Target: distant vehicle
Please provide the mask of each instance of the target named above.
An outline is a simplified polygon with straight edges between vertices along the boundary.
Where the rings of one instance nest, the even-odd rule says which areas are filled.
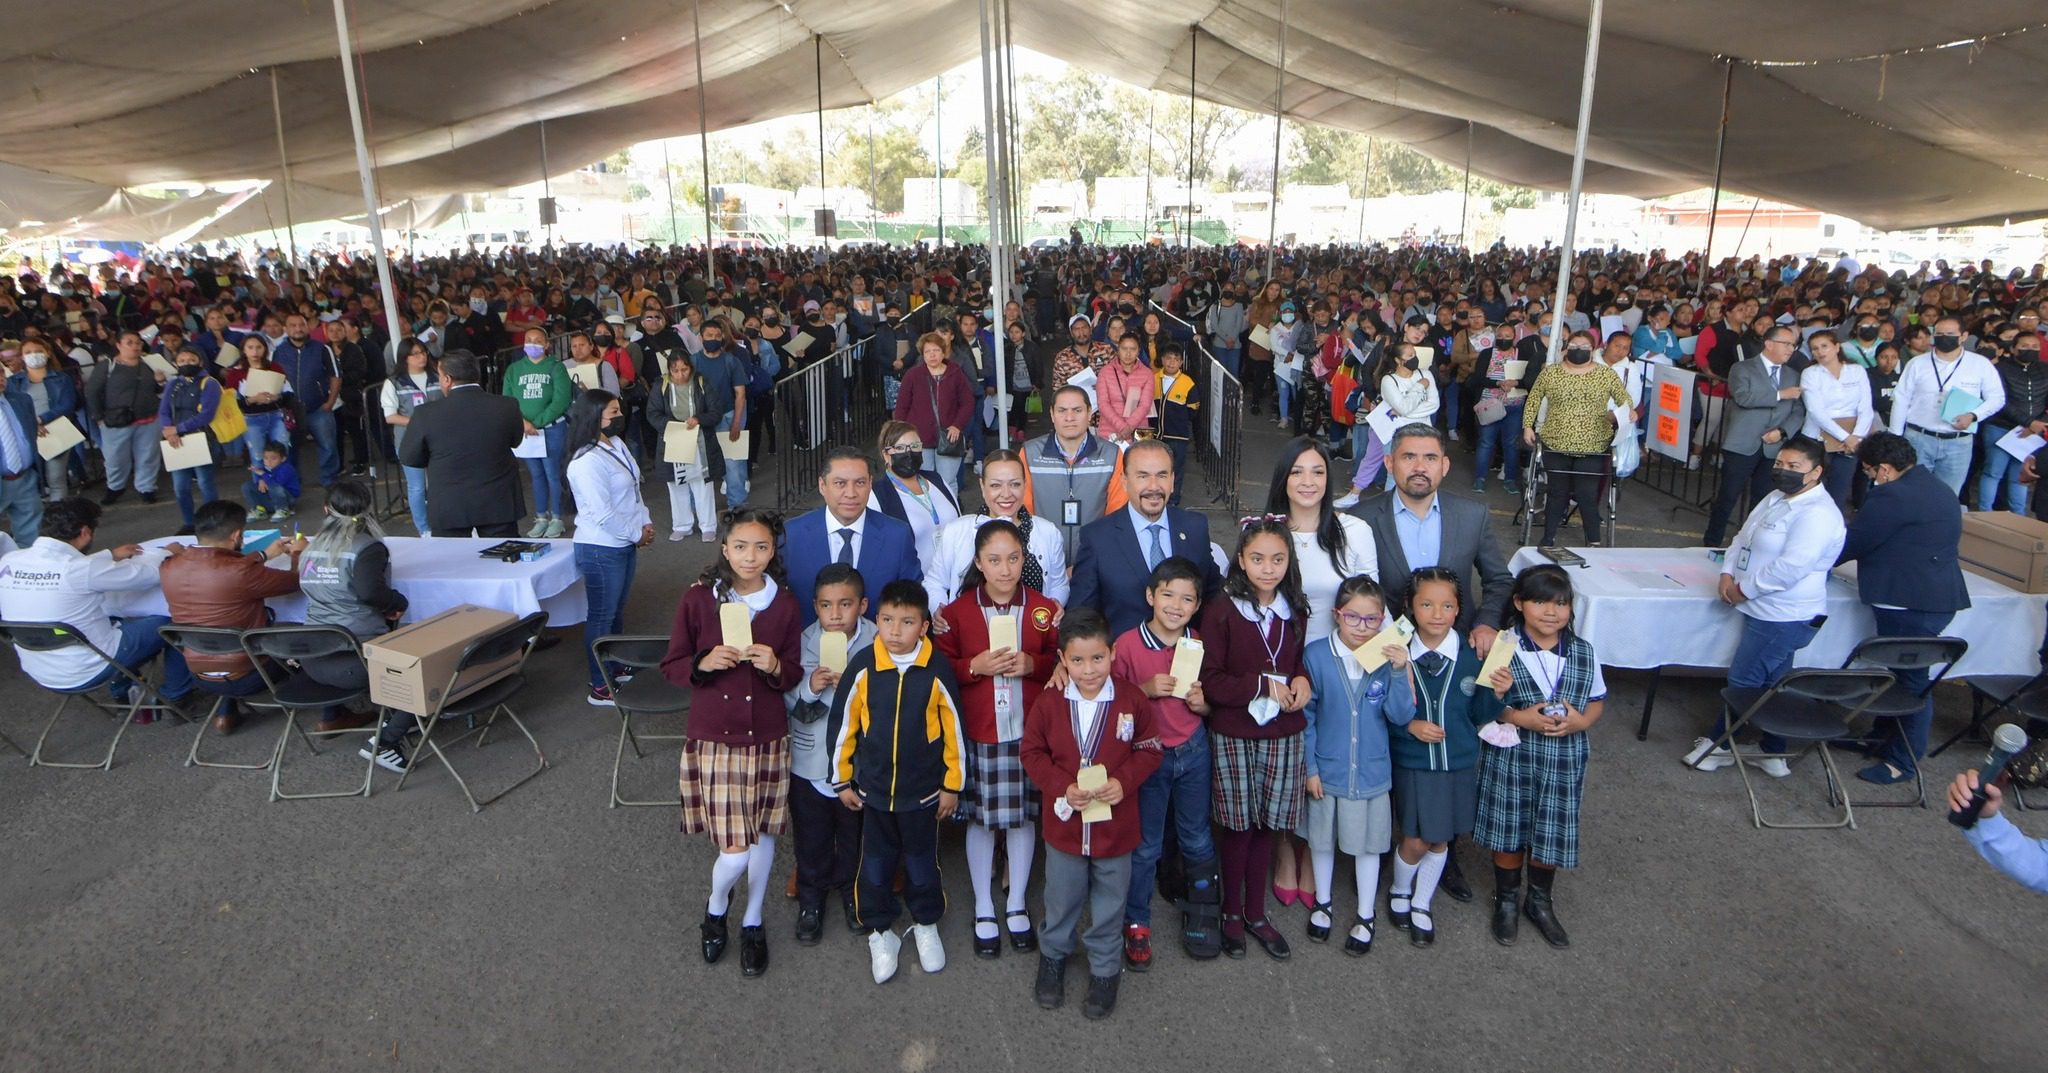
[[[1027,248],[1042,250],[1049,249],[1056,249],[1066,245],[1067,240],[1056,236],[1037,236],[1024,243]]]

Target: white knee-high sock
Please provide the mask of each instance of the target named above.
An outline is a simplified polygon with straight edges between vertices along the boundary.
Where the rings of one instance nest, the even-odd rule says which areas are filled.
[[[1009,889],[1007,895],[1007,912],[1011,915],[1026,913],[1026,899],[1036,844],[1036,830],[1028,825],[1006,830],[1006,852],[1008,860]]]
[[[1378,881],[1380,876],[1382,854],[1360,854],[1355,859],[1355,874],[1358,893],[1358,917],[1371,922],[1375,917]]]
[[[980,823],[971,823],[967,829],[965,839],[966,853],[974,897],[975,931],[978,938],[991,939],[998,935],[995,923],[978,920],[980,918],[993,918],[995,914],[992,891],[995,839],[994,832]]]
[[[1429,911],[1448,858],[1447,849],[1428,852],[1420,863],[1413,903],[1414,911]]]
[[[1392,884],[1390,890],[1390,899],[1394,901],[1408,901],[1413,893],[1420,862],[1410,863],[1401,858],[1397,852],[1393,870]],[[1399,907],[1398,911],[1406,912],[1408,907]]]
[[[1320,902],[1333,902],[1332,893],[1334,886],[1335,849],[1321,850],[1310,847],[1313,880],[1317,896]]]
[[[720,852],[712,870],[711,887],[707,910],[712,916],[724,916],[728,911],[731,892],[747,871],[749,856],[747,851],[732,853]]]
[[[746,854],[746,869],[748,888],[747,902],[742,922],[742,927],[756,927],[761,925],[765,898],[770,885],[775,852],[775,836],[761,835]]]

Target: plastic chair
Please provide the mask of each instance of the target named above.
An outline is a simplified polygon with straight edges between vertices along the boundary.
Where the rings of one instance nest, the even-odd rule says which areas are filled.
[[[411,763],[396,785],[399,791],[429,752],[447,769],[475,812],[543,772],[549,766],[536,740],[508,703],[526,685],[523,669],[545,629],[546,612],[538,612],[471,642],[462,654],[434,711],[421,717],[421,738]],[[474,735],[480,749],[501,713],[525,737],[538,759],[536,768],[488,797],[477,799],[434,735],[441,720],[452,718],[464,718],[468,728],[444,744],[452,746]],[[458,697],[454,686],[468,669],[496,662],[516,653],[517,661],[506,675]]]
[[[1727,687],[1722,690],[1723,702],[1734,715],[1715,746],[1728,748],[1748,795],[1753,820],[1757,828],[1796,829],[1854,828],[1853,808],[1826,743],[1847,736],[1866,708],[1894,684],[1892,672],[1878,669],[1799,669],[1789,672],[1769,688]],[[1829,804],[1841,806],[1841,819],[1825,823],[1782,823],[1765,820],[1747,765],[1751,759],[1779,758],[1792,762],[1818,750],[1826,777]],[[1748,727],[1804,744],[1793,753],[1745,753],[1734,739],[1739,731]]]
[[[158,628],[166,644],[182,652],[207,656],[241,656],[245,654],[240,629],[188,626],[173,624]],[[213,703],[196,720],[199,725],[187,757],[186,765],[220,769],[245,770],[268,770],[275,756],[257,764],[220,762],[201,759],[200,752],[212,718],[218,715],[223,704],[238,698],[253,704],[262,703],[255,696],[233,698],[210,689],[208,679],[195,673],[194,679],[198,689],[213,696]]]
[[[1940,666],[1940,672],[1931,676],[1925,690],[1907,690],[1897,683],[1863,709],[1863,716],[1891,721],[1886,739],[1895,737],[1903,742],[1906,734],[1903,720],[1920,712],[1933,691],[1968,651],[1968,642],[1960,637],[1938,637],[1871,637],[1858,644],[1844,663],[1845,668],[1859,666],[1883,668],[1896,674],[1911,671],[1925,671]],[[1914,765],[1915,799],[1905,801],[1871,801],[1860,803],[1867,807],[1926,807],[1926,789],[1921,763]]]
[[[638,760],[646,758],[641,742],[685,740],[685,734],[645,734],[633,730],[634,715],[656,716],[682,713],[688,709],[690,692],[667,681],[658,670],[670,640],[662,635],[608,635],[593,642],[592,652],[605,676],[620,717],[620,734],[611,776],[610,807],[629,806],[636,807],[677,806],[677,799],[655,800],[627,800],[620,795],[619,786],[624,753],[630,744]],[[635,672],[629,682],[622,683],[612,672],[613,665],[626,666]]]
[[[1971,691],[1972,713],[1970,723],[1927,753],[1930,758],[1939,755],[1958,742],[1973,735],[1984,735],[1986,726],[2000,714],[2015,708],[2023,695],[2036,693],[2048,688],[2048,671],[2031,676],[2011,675],[1995,675],[1975,676],[1965,680]],[[1987,735],[1979,740],[1989,740]]]
[[[0,622],[0,639],[29,652],[49,652],[82,646],[114,671],[115,679],[88,687],[49,690],[64,697],[38,737],[32,750],[28,752],[30,766],[90,770],[110,770],[122,735],[145,706],[184,716],[166,704],[160,704],[156,687],[144,674],[124,668],[80,631],[68,624],[43,622]],[[102,759],[93,763],[47,760],[42,756],[47,739],[75,698],[81,698],[117,722],[117,728]],[[120,680],[129,683],[127,703],[103,701],[97,694]]]
[[[303,671],[291,668],[294,662],[347,654],[361,661],[360,642],[344,628],[331,625],[284,625],[248,630],[243,633],[244,650],[255,664],[274,703],[284,712],[285,722],[274,748],[270,766],[272,774],[270,801],[355,797],[368,797],[375,771],[374,760],[366,760],[362,785],[354,790],[288,793],[281,787],[283,760],[289,741],[295,733],[313,755],[321,755],[313,739],[364,734],[362,727],[345,730],[307,730],[298,723],[302,712],[320,712],[367,698],[367,685],[354,689],[318,683]]]

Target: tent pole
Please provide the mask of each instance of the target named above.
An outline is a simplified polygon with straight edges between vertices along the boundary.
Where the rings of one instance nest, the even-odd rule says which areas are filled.
[[[935,77],[934,124],[935,135],[934,148],[934,167],[935,199],[937,226],[937,243],[942,248],[945,240],[943,185],[943,133],[942,118],[943,76]]]
[[[826,154],[823,112],[822,59],[822,34],[814,34],[814,66],[817,94],[817,123],[819,142],[819,166],[820,208],[829,207],[829,197],[826,185]],[[829,252],[831,240],[825,239],[825,247]]]
[[[874,141],[874,132],[875,104],[871,101],[869,106],[868,127],[869,171],[868,193],[870,200],[870,240],[879,240],[877,215],[878,209],[878,191],[876,179],[876,163]]]
[[[1370,181],[1375,148],[1375,140],[1369,136],[1364,173],[1361,183],[1361,193],[1359,209],[1358,245],[1364,246],[1366,201],[1370,196]]]
[[[387,358],[396,355],[398,342],[408,334],[401,330],[399,310],[390,262],[382,241],[381,217],[366,139],[361,100],[356,80],[353,49],[345,4],[347,0],[333,0],[339,46],[339,54],[349,106],[357,164],[369,223],[373,237],[371,244],[377,269],[391,351]]]
[[[670,152],[670,139],[664,138],[662,142],[664,154],[664,174],[671,226],[671,246],[680,244],[674,193],[672,166]]]
[[[699,122],[700,160],[702,172],[705,224],[704,244],[705,254],[705,281],[707,288],[716,287],[713,250],[715,231],[713,217],[713,206],[709,170],[707,111],[702,53],[701,22],[701,0],[697,0],[692,7],[693,35],[693,60],[696,70]]]
[[[1005,174],[1008,180],[1006,191],[1006,208],[1008,212],[1007,238],[1011,247],[1015,248],[1022,232],[1023,211],[1020,207],[1024,198],[1020,172],[1015,161],[1015,147],[1019,140],[1016,126],[1014,40],[1011,23],[1009,0],[1002,0],[1000,26],[1003,44],[1001,59],[1004,76],[1004,108],[1006,139],[1003,146]]]
[[[1706,290],[1718,213],[1718,201],[1722,189],[1724,153],[1730,110],[1734,61],[1725,58],[1724,89],[1718,125],[1712,193],[1709,204],[1708,216],[1709,220],[1705,246],[1702,251],[1699,277],[1695,300],[1703,298]]]
[[[1288,17],[1288,0],[1280,0],[1280,11],[1278,61],[1276,68],[1275,125],[1269,198],[1269,236],[1264,277],[1261,282],[1261,287],[1274,278],[1275,250],[1277,239],[1277,219],[1280,157],[1282,140],[1284,107],[1284,85],[1286,54],[1286,36]]]
[[[996,51],[993,46],[990,5],[1002,0],[980,0],[981,70],[984,82],[984,115],[987,135],[984,142],[989,227],[986,246],[990,264],[990,300],[997,313],[990,326],[993,349],[991,356],[996,366],[996,398],[1006,399],[1006,331],[997,326],[1007,295],[1006,277],[1007,265],[1002,238],[1004,227],[1004,196],[997,141],[1004,136],[999,121],[1000,72],[996,70]],[[1008,449],[1007,410],[999,406],[997,412],[999,446]]]
[[[543,200],[549,204],[551,218],[556,214],[556,207],[552,203],[545,130],[545,119],[538,123],[540,163],[543,185]],[[551,219],[546,224],[549,248],[554,246],[554,224]]]
[[[1197,82],[1197,54],[1200,29],[1198,24],[1190,24],[1190,86],[1188,100],[1189,110],[1188,165],[1188,187],[1187,198],[1182,214],[1187,225],[1183,229],[1183,249],[1190,249],[1192,245],[1192,213],[1195,203],[1196,149],[1195,137],[1196,125],[1195,109]]]
[[[1468,137],[1464,173],[1463,198],[1461,204],[1461,215],[1459,246],[1462,251],[1466,245],[1467,226],[1471,185],[1471,165],[1474,131],[1474,124],[1468,118]]]
[[[269,69],[269,77],[280,162],[283,201],[287,224],[287,235],[290,245],[293,274],[296,282],[303,284],[304,280],[295,234],[295,228],[291,197],[291,181],[281,113],[281,106],[276,67],[272,65]]]
[[[1154,224],[1153,177],[1155,122],[1157,98],[1156,92],[1148,90],[1147,146],[1146,177],[1143,224],[1145,240],[1149,241],[1150,232]]]
[[[1588,134],[1595,85],[1604,0],[1591,0],[1591,5],[1583,69],[1581,97],[1577,120],[1572,171],[1563,244],[1560,255],[1556,293],[1552,307],[1553,319],[1548,346],[1549,361],[1556,361],[1561,348],[1564,321],[1562,305],[1569,288]]]

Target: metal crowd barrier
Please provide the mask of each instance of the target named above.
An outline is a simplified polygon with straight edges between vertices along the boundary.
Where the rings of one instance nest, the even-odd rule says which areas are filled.
[[[1702,389],[1710,382],[1703,376],[1695,377],[1691,391],[1692,427],[1687,431],[1688,457],[1684,462],[1650,449],[1646,441],[1641,464],[1630,480],[1676,500],[1669,512],[1674,516],[1683,510],[1707,516],[1720,489],[1722,449],[1728,422],[1734,411],[1732,398],[1706,395]],[[1730,536],[1742,524],[1749,508],[1747,495],[1738,499],[1730,518]],[[1656,399],[1647,397],[1646,421],[1655,422],[1657,415]],[[1655,383],[1645,385],[1646,394],[1655,390]]]
[[[1186,370],[1195,381],[1203,403],[1197,415],[1189,452],[1205,473],[1211,506],[1235,517],[1243,513],[1239,481],[1242,463],[1244,402],[1242,381],[1214,358],[1194,326],[1176,316],[1157,302],[1147,303],[1169,326],[1169,333],[1183,345],[1187,357]],[[1177,475],[1183,495],[1191,493],[1185,473]]]
[[[778,509],[793,510],[815,505],[816,474],[826,455],[837,446],[852,445],[867,453],[891,412],[885,404],[881,382],[865,383],[859,373],[859,364],[868,342],[864,339],[797,370],[779,376],[769,403],[779,419],[780,440],[774,453]],[[757,446],[752,468],[756,481],[764,469],[758,446],[761,424],[749,399],[750,422]]]
[[[392,444],[392,428],[385,422],[381,403],[383,386],[381,382],[363,388],[362,413],[367,436],[370,476],[364,482],[372,492],[372,511],[379,518],[409,517],[409,506],[403,473]]]

